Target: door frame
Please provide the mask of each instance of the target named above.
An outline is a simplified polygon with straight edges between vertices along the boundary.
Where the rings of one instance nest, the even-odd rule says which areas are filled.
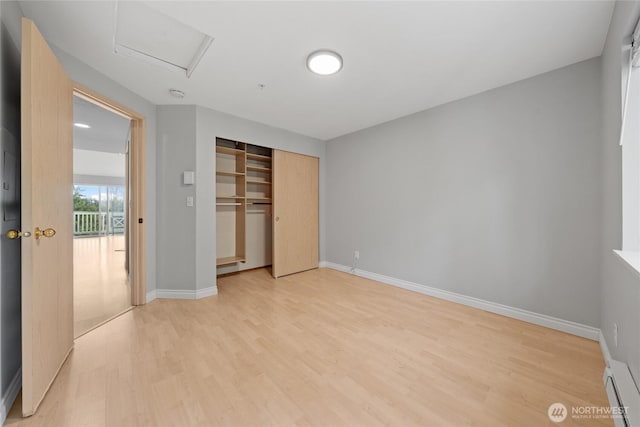
[[[146,120],[144,116],[131,109],[104,96],[72,80],[73,95],[93,103],[121,116],[131,120],[131,131],[129,151],[129,159],[131,167],[130,178],[131,198],[129,217],[138,219],[129,222],[130,244],[131,252],[128,257],[131,261],[129,266],[131,279],[131,304],[135,306],[146,304],[146,224],[144,220],[146,213],[146,182],[145,178],[146,168],[145,152],[146,138]]]

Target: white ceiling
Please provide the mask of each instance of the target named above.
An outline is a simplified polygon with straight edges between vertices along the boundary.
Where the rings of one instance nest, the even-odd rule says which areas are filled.
[[[126,158],[124,154],[94,151],[73,148],[73,169],[74,175],[97,176],[117,177],[124,178],[126,170]]]
[[[96,151],[110,153],[126,153],[126,145],[129,136],[130,120],[123,117],[83,99],[74,96],[74,123],[80,123],[90,125],[89,129],[74,127],[74,148],[78,149]]]
[[[196,104],[322,139],[329,139],[383,122],[597,56],[601,54],[614,5],[613,1],[403,2],[151,2],[146,4],[216,39],[189,80],[183,73],[170,71],[113,53],[114,2],[44,2],[22,1],[21,6],[26,17],[33,19],[48,40],[155,104]],[[313,75],[305,69],[306,55],[320,48],[331,48],[344,57],[344,68],[338,75],[327,77]],[[181,101],[169,96],[168,88],[182,89],[188,95]],[[257,84],[267,85],[262,91]]]

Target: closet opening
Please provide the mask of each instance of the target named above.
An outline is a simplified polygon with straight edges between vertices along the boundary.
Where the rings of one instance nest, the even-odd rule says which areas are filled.
[[[216,138],[216,257],[217,276],[256,268],[269,267],[271,275],[275,278],[318,267],[319,241],[319,158],[270,148],[224,138]]]
[[[217,257],[216,262],[218,275],[237,271],[263,267],[270,267],[272,263],[272,187],[271,149],[221,138],[216,138],[216,239]]]

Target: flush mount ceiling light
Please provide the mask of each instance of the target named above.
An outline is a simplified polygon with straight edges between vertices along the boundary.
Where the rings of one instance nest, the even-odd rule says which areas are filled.
[[[307,59],[307,67],[312,72],[319,75],[331,75],[339,72],[342,68],[343,62],[342,58],[338,53],[328,50],[319,50],[310,54]]]
[[[87,129],[91,127],[90,125],[82,123],[74,123],[74,126],[80,128]]]

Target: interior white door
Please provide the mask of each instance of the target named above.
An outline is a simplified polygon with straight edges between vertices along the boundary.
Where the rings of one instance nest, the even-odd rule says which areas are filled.
[[[23,233],[30,232],[31,236],[22,238],[22,333],[23,389],[22,393],[23,415],[28,416],[35,412],[68,355],[73,347],[73,278],[72,189],[73,104],[71,81],[33,22],[23,17],[22,22],[21,105],[21,221]]]

